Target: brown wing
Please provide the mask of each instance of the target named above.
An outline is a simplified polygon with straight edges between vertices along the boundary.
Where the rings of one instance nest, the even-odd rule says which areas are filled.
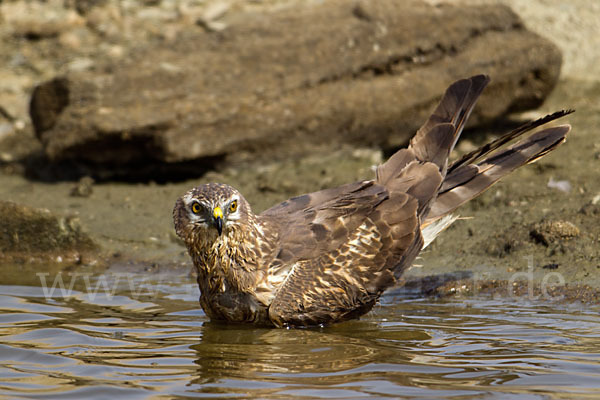
[[[276,325],[281,326],[288,324],[301,326],[323,324],[359,316],[370,309],[384,290],[395,282],[394,273],[398,265],[407,260],[412,262],[422,245],[417,215],[418,201],[405,193],[372,201],[358,192],[344,196],[316,209],[306,210],[312,220],[291,221],[282,243],[282,249],[286,252],[279,256],[277,261],[290,266],[290,270],[269,308],[269,316]],[[295,246],[303,241],[318,242],[309,246],[318,250],[308,252]],[[297,249],[300,253],[293,253],[290,249]],[[340,213],[339,208],[347,210]],[[320,246],[327,246],[324,251]],[[379,189],[378,185],[370,184]]]
[[[313,259],[320,254],[326,253],[337,248],[347,241],[350,234],[362,224],[365,219],[379,204],[388,199],[389,195],[385,188],[370,181],[365,181],[344,185],[337,188],[328,189],[293,198],[262,213],[260,217],[274,229],[278,230],[278,247],[274,253],[275,257],[271,262],[270,268],[276,270],[281,267],[288,270],[274,273],[287,273],[293,264],[299,261]]]
[[[423,201],[427,202],[435,195],[442,181],[438,166],[429,162],[411,161],[393,180],[393,191],[374,181],[361,182],[300,197],[269,210],[261,217],[271,219],[272,226],[278,226],[280,231],[280,249],[270,268],[272,272],[286,276],[269,307],[269,316],[276,325],[308,325],[323,324],[355,317],[369,311],[383,291],[392,285],[406,267],[410,265],[422,247],[423,241],[420,233],[419,214]]]

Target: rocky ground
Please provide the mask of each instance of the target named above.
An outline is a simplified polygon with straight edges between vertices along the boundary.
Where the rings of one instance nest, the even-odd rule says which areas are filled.
[[[78,237],[87,244],[79,251],[68,246],[47,253],[52,260],[69,268],[99,265],[148,273],[170,270],[174,273],[188,273],[190,263],[172,229],[171,212],[175,199],[196,184],[209,181],[226,182],[241,189],[257,212],[291,196],[372,176],[372,166],[383,160],[389,147],[380,148],[363,143],[339,145],[314,154],[280,159],[263,158],[255,162],[224,162],[193,175],[187,165],[185,181],[158,181],[104,180],[88,177],[57,180],[42,152],[42,145],[34,132],[28,113],[31,94],[35,86],[59,75],[92,71],[100,65],[128,58],[140,43],[160,43],[188,30],[224,32],[241,12],[269,10],[290,7],[291,1],[188,1],[184,2],[76,1],[51,0],[44,2],[8,1],[0,2],[0,38],[3,48],[0,67],[0,200],[47,210],[56,217],[56,223],[39,224],[32,243],[51,243],[57,231],[69,233],[67,243],[77,243]],[[405,277],[411,286],[439,293],[486,290],[493,286],[496,293],[528,293],[528,281],[535,287],[535,296],[568,294],[567,298],[595,301],[600,283],[600,185],[597,172],[600,161],[600,139],[595,128],[600,125],[600,65],[594,40],[600,33],[597,5],[581,0],[565,4],[556,0],[505,0],[524,20],[527,27],[556,43],[563,53],[562,74],[557,86],[543,106],[524,114],[515,114],[485,130],[468,131],[457,152],[466,152],[517,121],[535,117],[563,108],[574,108],[578,111],[567,118],[574,128],[566,144],[536,164],[523,168],[459,211],[464,220],[459,220],[426,251]],[[13,269],[41,259],[26,247],[10,254],[17,242],[3,220],[4,269]],[[470,0],[465,3],[488,4],[499,2]],[[437,280],[421,278],[436,274]],[[14,206],[3,203],[3,210]],[[77,225],[65,224],[76,219]],[[88,238],[99,248],[89,245]]]

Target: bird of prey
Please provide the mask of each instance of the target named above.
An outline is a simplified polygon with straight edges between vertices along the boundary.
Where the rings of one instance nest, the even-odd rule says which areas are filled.
[[[323,325],[358,317],[369,311],[384,291],[395,283],[424,247],[455,219],[451,213],[464,203],[478,195],[516,168],[539,159],[565,141],[570,125],[548,127],[531,135],[531,130],[572,112],[560,111],[524,125],[466,155],[449,165],[448,159],[478,98],[490,79],[483,74],[452,83],[433,113],[411,140],[408,147],[400,150],[378,168],[374,179],[356,182],[292,198],[257,215],[253,213],[246,199],[234,188],[225,184],[209,183],[193,188],[176,201],[173,214],[176,233],[185,243],[197,271],[201,306],[210,319],[285,327]]]

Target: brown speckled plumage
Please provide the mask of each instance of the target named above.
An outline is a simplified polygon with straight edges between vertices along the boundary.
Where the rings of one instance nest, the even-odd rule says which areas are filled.
[[[506,147],[507,140],[517,138],[534,128],[569,113],[560,112],[526,125],[471,153],[449,166],[448,158],[478,97],[490,79],[482,75],[455,82],[447,91],[438,107],[411,141],[408,148],[400,150],[378,168],[376,179],[353,183],[293,198],[256,215],[240,193],[228,185],[212,183],[194,188],[178,199],[173,212],[176,232],[185,242],[198,273],[198,283],[201,291],[200,304],[211,319],[283,326],[308,326],[335,322],[357,317],[369,311],[386,288],[393,285],[426,244],[454,219],[446,217],[459,206],[482,192],[509,172],[542,156],[563,142],[570,128],[566,125],[545,129]]]

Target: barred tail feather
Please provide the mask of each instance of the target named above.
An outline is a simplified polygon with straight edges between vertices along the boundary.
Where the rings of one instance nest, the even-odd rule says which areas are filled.
[[[487,75],[479,75],[466,79],[460,80],[449,86],[436,109],[411,140],[409,148],[400,150],[384,163],[377,168],[377,182],[385,186],[394,181],[408,164],[414,161],[431,162],[437,165],[442,175],[446,174],[447,158],[454,147],[475,104],[477,99],[490,80]]]
[[[523,139],[503,150],[497,151],[475,164],[463,164],[456,168],[451,169],[438,193],[438,197],[432,205],[424,223],[426,225],[450,213],[463,204],[477,196],[508,174],[521,166],[535,161],[549,152],[565,141],[567,135],[571,128],[568,124],[545,129]]]

